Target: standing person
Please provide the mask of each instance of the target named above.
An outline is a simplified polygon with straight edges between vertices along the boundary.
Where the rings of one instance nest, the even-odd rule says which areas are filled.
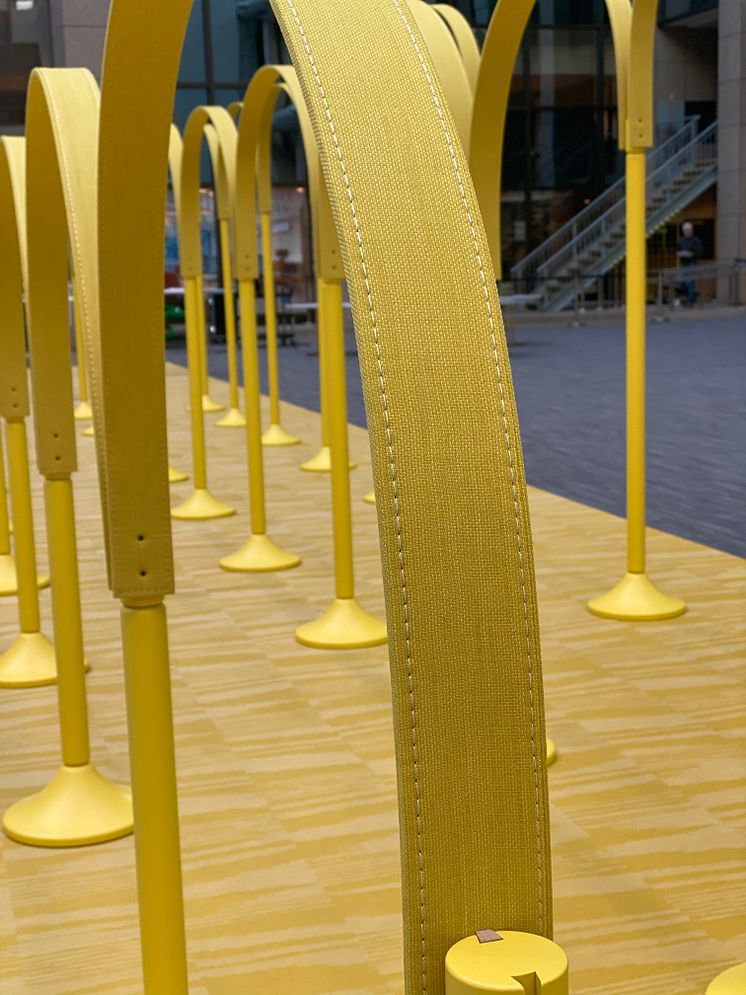
[[[682,236],[677,243],[677,255],[683,271],[683,285],[687,296],[686,306],[692,306],[695,302],[697,295],[695,291],[695,286],[692,268],[696,266],[703,253],[703,246],[699,237],[694,234],[694,227],[692,223],[687,221],[682,226]],[[692,270],[691,274],[686,274],[688,269]]]

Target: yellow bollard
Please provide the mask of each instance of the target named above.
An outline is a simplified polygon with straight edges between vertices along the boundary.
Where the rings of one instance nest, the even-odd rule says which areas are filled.
[[[376,504],[376,500],[375,493],[372,491],[364,495],[363,499],[366,503],[374,505]]]
[[[743,995],[746,990],[746,962],[732,967],[716,977],[709,985],[706,991],[706,995]]]
[[[205,413],[213,413],[224,410],[224,406],[212,399],[209,394],[208,340],[205,311],[204,279],[201,273],[196,277],[197,289],[197,299],[198,307],[196,314],[199,332],[199,361],[201,392],[201,410]]]
[[[235,572],[263,572],[293,568],[301,562],[296,554],[286,552],[274,543],[266,533],[266,519],[261,424],[257,333],[255,307],[255,288],[253,279],[241,279],[239,283],[240,307],[242,318],[243,344],[242,353],[243,363],[244,405],[246,413],[246,433],[249,476],[251,535],[240,549],[220,560],[220,566],[225,570]]]
[[[328,317],[323,323],[324,343],[328,373],[332,506],[335,576],[335,599],[325,613],[318,619],[300,626],[296,631],[296,640],[310,647],[337,649],[374,646],[384,643],[387,639],[386,624],[362,609],[355,599],[350,495],[344,335],[341,282],[337,280],[321,280],[319,288]]]
[[[190,396],[190,409],[194,483],[195,489],[191,496],[170,511],[173,518],[187,520],[201,520],[225,517],[235,514],[235,509],[223,503],[213,496],[207,487],[206,464],[203,412],[201,401],[203,394],[199,341],[200,329],[199,319],[198,280],[188,276],[184,282],[186,318],[187,348],[191,360],[188,364]]]
[[[497,931],[485,929],[456,943],[448,950],[445,960],[445,995],[476,995],[480,993],[493,993],[497,995],[527,995],[533,993],[544,995],[569,995],[569,977],[567,957],[561,947],[545,937],[530,933],[511,931]]]
[[[687,609],[683,600],[660,592],[646,575],[645,452],[646,277],[646,171],[645,148],[652,144],[652,64],[657,0],[636,0],[630,15],[618,16],[613,40],[624,101],[620,97],[620,119],[625,124],[620,136],[625,152],[626,186],[626,240],[627,478],[627,573],[609,593],[588,602],[589,611],[601,617],[634,621],[671,619],[680,615]],[[609,14],[613,13],[616,3],[609,2]]]
[[[246,423],[245,418],[238,406],[237,358],[236,321],[233,278],[231,268],[231,257],[229,219],[220,217],[218,222],[221,248],[222,266],[222,278],[224,294],[224,308],[226,327],[226,337],[229,383],[229,410],[215,425],[222,428],[244,427]]]
[[[44,492],[52,586],[52,604],[57,662],[62,765],[46,788],[13,804],[3,816],[3,829],[12,839],[35,845],[64,847],[96,843],[128,834],[132,828],[132,809],[128,791],[108,781],[91,765],[90,754],[76,536],[71,476],[76,468],[75,424],[73,416],[72,362],[67,305],[67,233],[95,226],[95,201],[73,200],[69,189],[73,182],[88,190],[92,188],[89,148],[98,109],[98,93],[91,74],[84,70],[40,70],[32,72],[28,89],[26,122],[28,155],[27,182],[27,233],[28,249],[27,304],[37,459],[45,484]],[[17,345],[19,371],[26,364],[23,339]]]
[[[168,477],[169,483],[175,483],[182,482],[188,479],[188,474],[181,471],[170,465],[168,466]]]
[[[0,596],[8,596],[17,594],[17,578],[15,564],[10,549],[10,523],[8,514],[2,436],[2,427],[0,423]]]
[[[3,137],[0,141],[0,306],[4,317],[0,325],[0,416],[5,420],[8,457],[8,472],[14,528],[14,542],[20,633],[15,641],[0,657],[0,687],[51,685],[57,679],[54,647],[40,631],[38,587],[48,582],[37,575],[25,419],[29,412],[23,299],[26,277],[25,215],[23,191],[23,138]]]
[[[0,657],[0,687],[20,687],[41,686],[55,683],[57,675],[54,647],[40,630],[40,623],[35,550],[32,515],[26,428],[23,419],[6,422],[6,438],[8,454],[10,491],[14,523],[14,539],[18,585],[18,604],[20,633],[14,643]]]
[[[75,409],[74,416],[76,420],[89,420],[93,417],[89,401],[83,336],[78,299],[78,295],[75,285],[75,281],[73,277],[73,300],[74,328],[76,348],[76,358],[78,374],[79,403]],[[94,434],[91,428],[90,435]],[[89,434],[86,430],[83,434]]]
[[[300,440],[286,431],[280,423],[280,405],[276,306],[274,281],[271,215],[264,210],[260,216],[263,264],[263,284],[265,307],[266,351],[267,359],[270,412],[270,426],[262,436],[262,444],[268,446],[284,446],[297,444]]]
[[[317,326],[319,369],[319,386],[322,444],[320,449],[313,457],[301,464],[301,469],[307,472],[331,472],[330,434],[329,429],[329,400],[324,323],[326,319],[326,307],[321,289],[322,278],[317,276]]]

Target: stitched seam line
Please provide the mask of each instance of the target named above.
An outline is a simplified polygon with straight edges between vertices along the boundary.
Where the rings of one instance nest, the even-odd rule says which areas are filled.
[[[287,0],[309,61],[324,106],[325,114],[342,172],[355,230],[362,272],[368,302],[385,423],[388,455],[395,514],[399,568],[401,583],[409,702],[410,708],[411,737],[415,795],[415,809],[418,861],[420,932],[422,963],[422,992],[427,993],[425,926],[424,858],[422,840],[421,800],[414,700],[414,694],[409,617],[397,480],[388,402],[376,316],[368,275],[365,252],[354,199],[344,158],[339,142],[329,104],[304,30],[292,0]]]
[[[540,815],[540,798],[536,741],[533,667],[523,555],[523,543],[520,526],[520,518],[513,456],[506,410],[505,396],[498,353],[494,320],[487,281],[474,222],[468,203],[456,155],[442,107],[421,49],[398,0],[392,1],[403,22],[413,44],[429,87],[446,140],[454,169],[461,199],[466,213],[482,283],[490,332],[491,345],[496,366],[504,432],[512,490],[516,530],[516,539],[523,604],[523,613],[527,655],[530,732],[534,781],[538,894],[538,929],[543,932],[543,862],[541,844]]]

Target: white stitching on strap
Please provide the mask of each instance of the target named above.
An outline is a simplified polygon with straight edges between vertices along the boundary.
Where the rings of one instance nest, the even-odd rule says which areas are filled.
[[[286,0],[296,24],[324,105],[325,113],[342,172],[355,230],[370,315],[385,422],[389,463],[395,512],[399,566],[401,583],[411,728],[412,751],[415,793],[415,815],[416,819],[419,883],[420,932],[422,956],[422,993],[427,991],[425,928],[424,854],[422,844],[421,803],[414,698],[414,687],[411,652],[410,630],[397,479],[389,414],[389,409],[375,311],[368,276],[365,253],[354,199],[347,170],[328,101],[305,33],[292,0]]]
[[[537,754],[535,731],[533,668],[527,600],[523,559],[523,544],[520,527],[520,518],[513,458],[507,417],[504,391],[498,353],[493,313],[489,297],[489,291],[473,219],[468,203],[455,152],[446,120],[425,59],[407,18],[397,0],[392,0],[406,28],[417,54],[434,101],[445,136],[453,165],[459,190],[469,225],[481,278],[486,307],[493,353],[497,371],[502,416],[512,490],[516,529],[516,536],[523,601],[523,611],[527,653],[530,726],[535,795],[536,841],[538,881],[538,919],[539,931],[543,929],[543,877],[540,822],[540,801]]]

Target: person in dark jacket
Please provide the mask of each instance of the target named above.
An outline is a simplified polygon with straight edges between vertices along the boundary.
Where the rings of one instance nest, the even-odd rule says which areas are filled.
[[[692,306],[695,302],[697,296],[695,286],[693,270],[703,253],[703,246],[699,237],[694,234],[694,228],[692,222],[685,222],[682,226],[682,236],[677,243],[677,254],[683,273],[683,284],[686,294],[685,306]],[[691,273],[687,273],[687,269],[691,270]]]

